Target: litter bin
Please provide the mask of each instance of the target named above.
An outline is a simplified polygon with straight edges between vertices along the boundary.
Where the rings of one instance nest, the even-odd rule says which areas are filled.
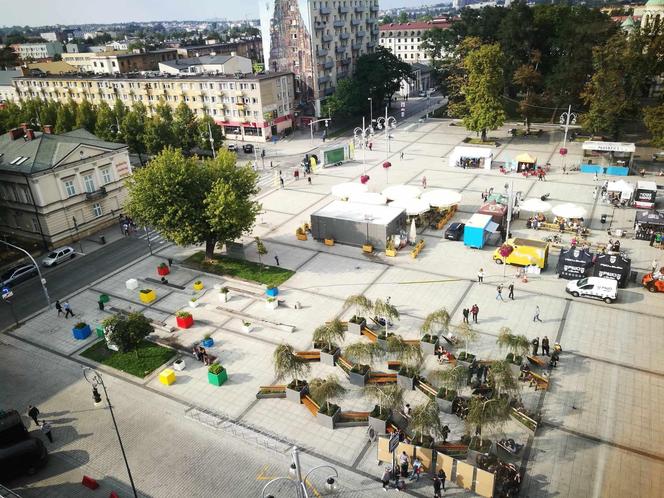
[[[605,224],[607,220],[607,216],[606,214],[602,214],[600,220],[601,224]]]
[[[106,240],[104,235],[101,235],[100,237],[100,241],[102,245],[106,243]]]

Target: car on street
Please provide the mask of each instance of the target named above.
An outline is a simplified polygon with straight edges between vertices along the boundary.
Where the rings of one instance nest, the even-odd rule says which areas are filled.
[[[446,230],[444,235],[446,239],[450,240],[457,241],[461,240],[464,232],[465,224],[456,222],[450,225]]]
[[[228,144],[227,147],[228,151],[235,152],[237,152],[237,146],[234,144]]]
[[[426,92],[422,91],[421,90],[418,94],[419,97],[425,97],[427,96]]]
[[[0,276],[0,282],[3,287],[12,287],[34,276],[38,275],[38,270],[33,264],[27,265],[18,265],[8,270]]]
[[[244,144],[242,147],[244,153],[252,153],[254,152],[254,148],[253,144]]]
[[[48,453],[44,444],[39,438],[31,437],[24,425],[20,416],[16,409],[0,412],[0,480],[4,483],[9,480],[25,474],[31,475],[36,473],[39,468],[45,465],[48,457]]]
[[[76,254],[73,248],[69,246],[66,246],[56,249],[55,249],[46,256],[42,261],[42,266],[49,267],[54,266],[61,262],[74,258]]]

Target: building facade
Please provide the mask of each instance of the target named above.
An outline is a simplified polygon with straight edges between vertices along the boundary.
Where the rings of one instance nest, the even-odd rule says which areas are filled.
[[[358,58],[375,50],[378,37],[378,0],[260,0],[261,27],[265,65],[267,71],[292,71],[295,75],[299,112],[308,119],[321,115],[321,105],[325,98],[333,94],[339,80],[352,75]]]
[[[379,42],[381,46],[389,50],[397,57],[405,62],[411,63],[419,63],[430,64],[430,59],[421,46],[423,38],[426,32],[436,28],[443,29],[447,29],[451,24],[447,21],[415,21],[402,24],[385,24],[380,26],[380,37]]]
[[[23,72],[20,70],[0,70],[0,104],[5,102],[18,100],[18,96],[15,88],[13,84],[13,79],[22,76]]]
[[[42,43],[26,43],[14,44],[10,46],[12,49],[18,56],[22,60],[33,60],[52,59],[57,54],[62,54],[64,50],[62,42],[44,42]]]
[[[129,107],[139,102],[143,103],[150,113],[161,100],[175,108],[183,101],[198,117],[208,114],[222,127],[227,139],[263,142],[293,126],[294,97],[294,79],[292,73],[272,73],[252,75],[205,75],[185,76],[165,75],[148,77],[140,75],[91,76],[77,75],[22,77],[13,80],[19,98],[39,98],[64,102],[70,99],[79,103],[86,99],[96,106],[104,101],[112,107],[117,98]]]
[[[163,73],[174,74],[247,74],[252,73],[252,61],[246,57],[227,55],[211,55],[189,58],[182,58],[171,61],[159,63],[159,71]]]
[[[20,239],[39,242],[46,248],[60,246],[90,235],[96,231],[117,221],[126,197],[125,179],[132,174],[127,145],[106,142],[83,130],[77,130],[61,135],[50,134],[51,127],[45,126],[45,133],[35,132],[25,127],[14,129],[0,137],[0,231]]]
[[[98,74],[107,74],[124,73],[140,71],[157,71],[161,62],[171,61],[177,59],[177,49],[163,49],[154,51],[142,53],[104,52],[92,52],[64,54],[62,56],[63,61],[76,67],[80,72],[90,72]]]
[[[257,62],[263,62],[263,56],[262,41],[260,37],[249,37],[223,43],[206,43],[205,45],[185,46],[180,47],[177,49],[179,57],[190,58],[214,54],[219,55],[236,55],[248,58]]]

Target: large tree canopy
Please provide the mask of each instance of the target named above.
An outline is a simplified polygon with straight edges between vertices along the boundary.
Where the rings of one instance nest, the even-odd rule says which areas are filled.
[[[251,198],[257,193],[257,175],[249,166],[241,167],[236,166],[236,154],[221,149],[216,159],[200,161],[196,158],[186,158],[179,149],[166,148],[143,168],[137,170],[128,183],[129,197],[125,210],[137,221],[155,228],[166,238],[180,245],[200,244],[205,242],[206,258],[212,259],[216,244],[233,241],[250,231],[261,206]]]

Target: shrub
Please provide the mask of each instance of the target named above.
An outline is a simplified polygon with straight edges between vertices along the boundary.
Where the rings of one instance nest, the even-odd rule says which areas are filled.
[[[139,291],[141,292],[139,293],[147,294],[153,291],[150,289],[143,289]]]
[[[163,262],[158,265],[159,268],[166,268],[169,266],[165,263]]]
[[[228,287],[222,287],[220,290],[221,293],[225,293],[224,294],[229,292],[229,291]]]
[[[87,326],[88,325],[84,322],[79,322],[75,324],[75,328],[77,329],[81,329]]]
[[[201,285],[202,283],[202,281],[198,280],[196,282],[195,280],[195,285]]]
[[[251,326],[251,322],[246,321],[242,321],[242,324],[247,327],[250,326]]]
[[[276,301],[276,298],[272,297],[268,297],[267,300],[267,302],[272,302]]]
[[[209,334],[205,334],[203,338],[205,340],[207,340],[211,338],[211,335],[208,333]]]
[[[209,366],[208,371],[209,372],[215,375],[217,375],[221,373],[224,369],[225,368],[221,365],[217,363],[216,363]]]
[[[188,318],[192,316],[191,313],[190,313],[186,311],[180,311],[176,313],[176,316],[179,318]]]

